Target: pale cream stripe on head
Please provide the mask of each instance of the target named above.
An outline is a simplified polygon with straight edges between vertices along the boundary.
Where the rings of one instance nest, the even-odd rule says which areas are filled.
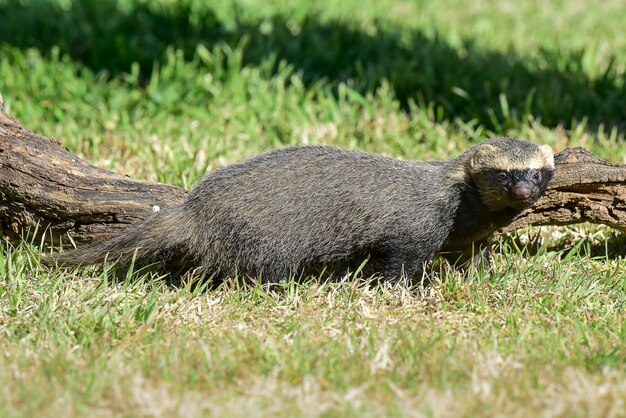
[[[554,169],[554,157],[551,147],[547,145],[543,145],[539,146],[539,152],[525,160],[521,160],[510,159],[495,147],[489,144],[485,144],[478,148],[471,160],[471,164],[474,169],[486,168],[496,170],[518,170],[541,169],[543,168]]]

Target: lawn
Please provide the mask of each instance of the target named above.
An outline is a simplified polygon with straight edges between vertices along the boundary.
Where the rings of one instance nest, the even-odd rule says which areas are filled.
[[[509,134],[552,145],[555,151],[582,145],[604,160],[626,163],[626,39],[623,35],[626,7],[622,1],[496,1],[424,0],[420,1],[192,0],[0,0],[0,88],[7,110],[33,131],[58,139],[69,149],[92,164],[132,176],[190,188],[207,172],[269,149],[292,144],[330,144],[408,159],[445,159],[488,137]],[[427,287],[316,277],[270,289],[229,281],[216,288],[193,282],[172,287],[164,277],[131,275],[115,281],[108,269],[48,270],[39,265],[40,249],[28,243],[0,243],[0,417],[218,416],[615,417],[626,416],[626,239],[617,232],[601,226],[583,226],[533,228],[495,239],[492,271],[460,273],[444,269]]]

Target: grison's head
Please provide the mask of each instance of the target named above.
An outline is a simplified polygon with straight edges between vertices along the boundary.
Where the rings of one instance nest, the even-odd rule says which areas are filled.
[[[552,149],[547,145],[538,146],[530,142],[513,138],[498,138],[481,143],[469,150],[470,154],[469,164],[471,176],[477,186],[483,202],[492,210],[499,210],[510,208],[521,210],[531,206],[545,191],[554,173],[554,159]]]

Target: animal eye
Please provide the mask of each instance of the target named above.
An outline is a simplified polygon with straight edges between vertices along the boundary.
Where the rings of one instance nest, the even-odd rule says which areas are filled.
[[[508,176],[507,173],[503,172],[500,172],[497,177],[499,181],[504,182],[506,182],[508,180]]]
[[[532,174],[532,179],[537,182],[541,181],[541,172],[537,171],[534,171]]]

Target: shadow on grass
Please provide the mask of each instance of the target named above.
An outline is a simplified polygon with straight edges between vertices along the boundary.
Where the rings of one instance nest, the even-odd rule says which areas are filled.
[[[230,24],[220,21],[213,10],[195,8],[181,2],[166,6],[150,6],[148,2],[139,2],[123,7],[114,0],[74,0],[65,8],[49,0],[34,0],[29,3],[13,0],[6,0],[0,7],[1,42],[19,48],[37,48],[45,54],[54,46],[96,72],[105,71],[114,75],[129,71],[133,62],[139,63],[143,76],[148,77],[155,63],[163,64],[166,49],[171,46],[181,49],[191,58],[200,43],[209,48],[218,44],[239,45],[244,40],[244,64],[251,66],[272,64],[275,71],[280,61],[285,61],[301,74],[307,86],[320,83],[335,88],[342,82],[363,94],[373,92],[386,79],[392,86],[399,101],[405,108],[412,102],[437,105],[437,118],[475,120],[499,133],[531,114],[547,126],[563,124],[568,128],[573,121],[587,119],[590,129],[598,126],[624,128],[626,117],[626,88],[620,83],[623,76],[609,67],[602,77],[591,79],[583,71],[582,54],[540,50],[534,62],[513,53],[486,51],[471,40],[466,40],[462,48],[453,47],[444,40],[419,32],[379,26],[367,31],[345,21],[321,21],[317,15],[298,20],[278,15],[261,21]]]

